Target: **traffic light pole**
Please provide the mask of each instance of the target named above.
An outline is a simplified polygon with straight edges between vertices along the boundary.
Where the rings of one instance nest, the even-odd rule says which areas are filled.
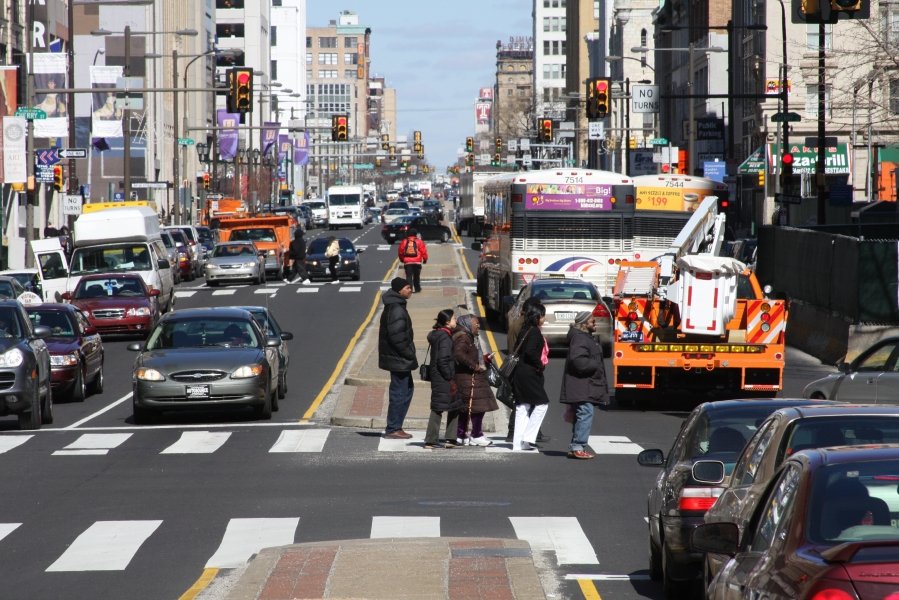
[[[826,59],[825,46],[826,24],[823,18],[818,25],[818,112],[817,116],[818,120],[818,149],[816,165],[817,203],[817,225],[826,225],[826,206],[827,192],[826,188],[825,141],[826,136],[825,115],[826,104],[825,99],[825,73]]]

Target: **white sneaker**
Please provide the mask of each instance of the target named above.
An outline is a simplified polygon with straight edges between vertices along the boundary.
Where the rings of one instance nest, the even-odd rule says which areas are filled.
[[[304,279],[299,283],[304,284],[311,283],[311,279],[307,278],[305,279]]]
[[[467,445],[471,442],[469,438],[457,438],[456,440],[456,444],[460,446]]]
[[[537,446],[530,444],[532,443],[526,442],[522,442],[520,446],[520,450],[529,452],[538,450]]]
[[[491,446],[494,442],[483,435],[479,437],[473,437],[468,440],[469,444],[475,446],[483,446],[481,447]]]

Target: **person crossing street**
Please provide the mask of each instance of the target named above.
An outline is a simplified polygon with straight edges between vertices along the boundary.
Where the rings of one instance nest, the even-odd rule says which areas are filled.
[[[289,248],[289,257],[292,262],[292,282],[299,277],[301,283],[308,283],[310,279],[305,267],[305,261],[307,252],[307,248],[302,228],[298,228],[295,232],[294,238],[291,242]]]
[[[596,323],[592,312],[584,311],[577,314],[568,334],[568,349],[559,401],[566,406],[572,417],[572,436],[567,457],[575,459],[592,459],[595,455],[587,449],[588,441],[592,426],[595,405],[608,405],[609,397],[601,347],[595,337]]]
[[[411,283],[415,293],[421,292],[421,287],[420,276],[423,264],[427,263],[428,257],[427,248],[423,240],[419,239],[417,230],[411,227],[407,233],[406,237],[399,243],[398,254],[399,259],[403,264],[407,281]]]

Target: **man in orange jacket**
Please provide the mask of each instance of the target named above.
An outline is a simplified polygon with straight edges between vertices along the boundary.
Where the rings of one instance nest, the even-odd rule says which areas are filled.
[[[418,238],[417,230],[410,228],[407,233],[405,238],[399,243],[398,254],[399,260],[403,263],[406,277],[407,280],[412,284],[414,292],[417,293],[421,291],[420,275],[422,267],[427,261],[428,257],[426,245],[422,240]]]

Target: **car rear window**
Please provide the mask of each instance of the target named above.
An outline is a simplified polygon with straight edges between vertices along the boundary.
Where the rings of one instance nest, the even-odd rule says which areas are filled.
[[[533,283],[532,296],[545,301],[560,301],[585,300],[598,301],[599,297],[595,287],[587,283],[577,282],[548,281],[546,282],[537,282]]]
[[[700,415],[686,442],[686,456],[692,460],[705,459],[723,461],[729,473],[746,443],[755,433],[758,427],[777,407],[773,406],[754,406],[750,405],[726,410],[709,410]]]
[[[28,315],[33,326],[45,326],[50,328],[52,337],[75,337],[75,331],[69,318],[63,311],[37,308],[28,311]]]
[[[899,443],[899,414],[895,417],[877,416],[838,415],[834,416],[809,418],[795,421],[784,449],[784,455],[788,456],[803,449],[850,445]]]

